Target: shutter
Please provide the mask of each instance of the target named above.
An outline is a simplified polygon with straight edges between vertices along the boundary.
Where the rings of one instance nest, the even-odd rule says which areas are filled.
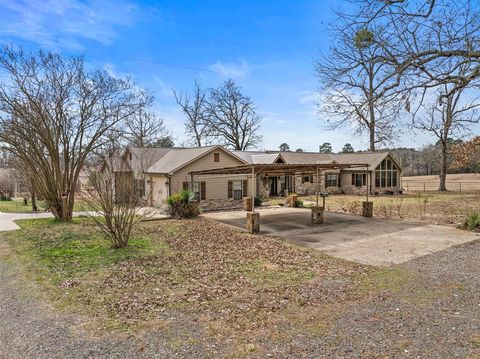
[[[363,185],[366,186],[367,184],[367,174],[363,174]]]
[[[243,180],[243,197],[246,197],[247,196],[248,182],[247,180]]]
[[[324,177],[324,188],[327,188],[327,178],[328,174],[325,174]]]
[[[205,200],[206,198],[206,183],[205,181],[201,181],[201,185],[200,194],[201,200]]]
[[[342,177],[340,173],[336,176],[338,176],[337,179],[338,186],[340,189],[341,185],[341,177]]]
[[[183,182],[183,190],[188,190],[189,189],[188,182]]]
[[[228,182],[228,198],[233,198],[233,183],[230,179]]]
[[[356,174],[352,173],[352,185],[355,185],[355,175]]]

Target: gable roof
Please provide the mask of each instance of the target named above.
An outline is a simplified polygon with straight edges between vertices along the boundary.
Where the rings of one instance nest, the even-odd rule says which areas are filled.
[[[186,166],[192,162],[215,150],[220,150],[225,152],[236,158],[241,162],[248,164],[248,162],[231,151],[226,150],[222,147],[217,145],[218,146],[212,146],[192,148],[175,149],[174,151],[170,151],[146,170],[146,173],[170,174]]]
[[[126,157],[127,153],[131,152],[133,160],[129,161],[131,170],[134,172],[135,176],[141,176],[144,171],[145,171],[156,162],[167,154],[172,151],[177,150],[177,148],[169,147],[138,147],[128,146],[121,158],[127,161],[129,160]]]

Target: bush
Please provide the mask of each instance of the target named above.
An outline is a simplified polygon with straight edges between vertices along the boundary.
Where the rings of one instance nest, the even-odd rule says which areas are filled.
[[[191,191],[187,190],[182,190],[181,192],[173,195],[168,198],[167,201],[169,208],[169,212],[173,217],[181,219],[182,218],[189,218],[197,216],[199,212],[198,202],[195,201],[195,193]]]
[[[472,230],[472,231],[476,230],[480,230],[480,212],[471,212],[467,217],[463,223],[461,227],[464,229]]]
[[[12,199],[11,195],[10,195],[6,193],[0,192],[0,201],[12,201]]]
[[[299,199],[298,198],[295,202],[295,207],[302,208],[304,205],[303,200]]]
[[[255,197],[254,200],[254,206],[257,207],[261,206],[263,202],[262,198],[260,197]]]

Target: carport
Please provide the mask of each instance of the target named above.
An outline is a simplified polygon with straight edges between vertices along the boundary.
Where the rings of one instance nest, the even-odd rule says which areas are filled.
[[[368,173],[369,165],[364,163],[352,164],[341,164],[335,161],[319,162],[307,164],[276,163],[262,164],[252,164],[214,169],[193,171],[189,173],[192,185],[196,176],[215,175],[244,175],[251,176],[251,197],[243,198],[246,203],[247,215],[247,230],[251,233],[259,233],[260,229],[260,214],[255,211],[256,178],[259,174],[278,175],[294,175],[298,173],[311,174],[316,174],[316,204],[311,209],[311,222],[314,224],[323,224],[324,202],[322,206],[319,205],[320,189],[320,182],[319,180],[321,172],[325,170],[341,170],[347,168],[366,168]],[[373,202],[369,201],[370,184],[368,182],[368,175],[367,182],[366,201],[363,202],[363,217],[371,217],[373,213]]]

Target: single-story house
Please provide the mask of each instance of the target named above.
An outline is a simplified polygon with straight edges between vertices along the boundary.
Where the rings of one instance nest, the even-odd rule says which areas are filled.
[[[371,194],[375,194],[401,191],[402,169],[397,160],[388,151],[332,154],[300,152],[258,151],[233,151],[220,146],[209,146],[192,148],[149,148],[127,147],[125,151],[115,159],[113,169],[116,175],[130,175],[135,184],[135,188],[143,194],[151,205],[158,206],[164,203],[169,196],[188,188],[195,192],[199,200],[239,200],[243,197],[252,195],[265,197],[280,196],[294,192],[300,194],[313,194],[316,189],[316,173],[287,173],[283,175],[263,173],[255,178],[255,185],[251,185],[251,176],[243,174],[201,175],[192,179],[191,172],[241,166],[282,163],[287,164],[310,164],[331,162],[345,165],[354,164],[361,164],[365,166],[322,171],[319,180],[321,190],[331,193],[354,193],[363,194],[367,192],[367,183]]]

